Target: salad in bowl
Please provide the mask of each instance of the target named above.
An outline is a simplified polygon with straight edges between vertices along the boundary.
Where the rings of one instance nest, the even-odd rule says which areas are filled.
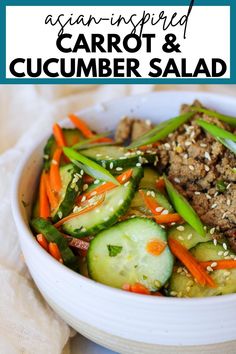
[[[236,119],[202,106],[200,102],[196,101],[191,105],[183,105],[180,110],[180,115],[153,126],[152,121],[123,117],[120,121],[115,131],[107,131],[99,134],[90,129],[86,122],[76,115],[68,115],[75,128],[63,128],[58,124],[53,124],[52,133],[45,146],[43,156],[43,164],[30,222],[36,241],[57,260],[73,270],[100,283],[129,292],[162,297],[204,297],[236,293]]]

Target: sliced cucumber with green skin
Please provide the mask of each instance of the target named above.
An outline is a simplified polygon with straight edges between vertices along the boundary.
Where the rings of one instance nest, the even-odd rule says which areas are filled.
[[[38,233],[40,233],[44,235],[48,242],[53,242],[57,244],[61,254],[64,264],[70,268],[78,272],[79,270],[79,263],[77,258],[69,247],[67,241],[63,235],[47,220],[42,218],[36,218],[31,220],[31,225],[34,231]]]
[[[114,173],[121,173],[125,169],[132,167],[139,166],[149,163],[155,163],[156,159],[156,152],[152,150],[148,152],[144,152],[139,150],[132,152],[127,151],[124,147],[116,146],[102,146],[100,147],[92,148],[80,151],[80,153],[96,162]]]
[[[137,191],[131,203],[130,207],[129,214],[133,212],[136,213],[136,210],[140,215],[140,213],[146,215],[152,215],[152,213],[148,207],[146,205],[144,200],[139,191]],[[148,192],[152,193],[151,195],[156,201],[160,207],[162,207],[170,212],[173,212],[173,208],[167,199],[163,194],[156,190],[146,189],[141,189],[145,194]]]
[[[53,135],[51,135],[48,140],[44,148],[44,169],[47,171],[50,167],[51,160],[57,146],[55,139]],[[71,146],[75,144],[77,142],[84,139],[83,135],[81,133],[78,129],[72,129],[62,128],[63,132],[67,145],[67,146]]]
[[[189,249],[196,246],[197,244],[207,242],[213,239],[209,232],[204,236],[199,235],[196,230],[192,228],[189,224],[186,223],[186,224],[175,226],[169,229],[168,234],[168,238],[172,238],[176,240],[180,243],[186,248]]]
[[[147,252],[146,248],[148,243],[155,240],[161,241],[167,244],[166,233],[161,227],[151,220],[142,218],[134,218],[119,223],[107,230],[102,231],[91,241],[87,256],[89,276],[96,281],[113,287],[120,288],[125,284],[141,283],[151,291],[155,291],[159,289],[164,285],[171,275],[174,261],[168,245],[160,255],[156,256]]]
[[[145,167],[144,170],[144,176],[141,181],[139,186],[140,188],[155,189],[156,187],[156,182],[159,177],[159,175],[155,169],[149,167]]]
[[[236,292],[236,269],[215,270],[209,273],[217,285],[216,288],[205,287],[201,286],[194,281],[194,280],[189,273],[187,277],[186,272],[179,272],[177,267],[174,271],[169,282],[169,296],[186,297],[202,297],[215,296],[234,293]],[[236,257],[234,253],[230,251],[225,257],[226,251],[224,247],[220,244],[215,245],[211,242],[207,242],[205,243],[201,243],[196,246],[190,250],[193,255],[197,260],[201,262],[210,261],[216,261],[216,262],[232,255]]]
[[[82,179],[83,171],[71,163],[60,168],[60,172],[62,187],[59,194],[59,201],[57,209],[52,212],[52,218],[53,222],[56,222],[68,215],[72,211],[75,201],[76,197],[79,195],[82,190]]]
[[[135,193],[135,191],[143,175],[143,169],[137,167],[133,169],[133,173],[131,178],[129,182],[119,186],[111,190],[106,193],[104,202],[101,205],[94,209],[78,216],[66,222],[62,225],[62,229],[67,233],[75,237],[82,237],[88,235],[93,235],[102,230],[114,224],[124,214],[125,214],[129,207],[132,199]]]

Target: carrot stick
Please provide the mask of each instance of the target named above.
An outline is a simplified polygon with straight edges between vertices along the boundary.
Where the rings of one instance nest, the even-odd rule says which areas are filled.
[[[160,215],[162,210],[159,212],[155,209],[160,208],[160,206],[154,198],[145,194],[143,190],[139,190],[139,192],[144,200],[144,201],[146,205],[154,215]]]
[[[161,224],[168,224],[174,222],[178,222],[182,221],[182,219],[180,215],[176,213],[169,213],[171,214],[166,214],[158,215],[154,216],[156,223]]]
[[[77,129],[81,131],[81,132],[86,138],[90,138],[95,135],[89,128],[86,123],[79,118],[73,114],[69,114],[69,118],[74,125],[75,125]]]
[[[90,211],[94,209],[103,203],[105,197],[103,194],[103,196],[97,203],[93,205],[89,205],[89,206],[85,208],[80,211],[73,213],[72,213],[64,218],[60,220],[55,224],[53,225],[57,228],[64,224],[66,222],[74,218]]]
[[[148,295],[150,295],[150,291],[143,285],[140,283],[136,283],[130,286],[130,291],[136,293]]]
[[[209,266],[214,270],[231,269],[232,269],[236,268],[236,260],[232,260],[234,259],[230,260],[220,260],[212,261],[200,262],[200,264],[202,267],[207,268]],[[215,263],[217,265],[211,265]]]
[[[54,192],[53,191],[51,187],[49,174],[45,174],[45,178],[46,190],[48,198],[50,203],[51,209],[56,209],[58,205],[58,199]]]
[[[191,253],[176,240],[171,238],[169,238],[168,242],[170,248],[172,252],[184,265],[198,282],[200,285],[205,286],[207,285],[211,287],[216,287],[216,285],[214,281],[207,273],[194,257],[191,254]]]
[[[56,142],[59,148],[60,147],[65,147],[67,145],[66,142],[63,132],[63,131],[59,124],[55,123],[53,126],[53,132]]]
[[[59,249],[57,244],[53,242],[50,242],[49,245],[49,253],[57,260],[61,263],[63,263],[63,261],[60,250]]]
[[[62,152],[61,148],[57,148],[54,153],[53,155],[53,159],[52,159],[49,173],[50,177],[50,181],[51,187],[54,192],[60,192],[61,188],[61,179],[59,169],[60,161]]]
[[[44,234],[38,234],[36,237],[36,238],[38,242],[41,246],[42,247],[47,251],[49,250],[49,247],[48,242],[44,236],[42,235]]]
[[[146,248],[147,252],[155,256],[159,256],[165,249],[166,247],[166,243],[160,240],[151,240],[153,241],[148,242],[146,246]]]
[[[45,172],[44,171],[41,175],[40,181],[39,192],[39,216],[43,218],[48,218],[50,215],[50,208],[46,190]]]
[[[106,182],[106,183],[99,186],[90,191],[91,192],[84,193],[77,198],[77,203],[80,203],[83,198],[90,199],[91,197],[105,193],[117,187],[117,185],[111,182]],[[116,179],[120,184],[124,184],[125,183],[131,178],[132,174],[132,169],[130,169],[128,170],[116,177]]]

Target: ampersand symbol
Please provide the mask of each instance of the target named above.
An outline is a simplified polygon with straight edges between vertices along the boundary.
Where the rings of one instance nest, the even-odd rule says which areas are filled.
[[[179,50],[180,44],[175,44],[176,38],[177,37],[173,34],[167,34],[165,37],[165,39],[166,43],[164,44],[162,48],[164,52],[168,53],[177,52],[182,52]]]

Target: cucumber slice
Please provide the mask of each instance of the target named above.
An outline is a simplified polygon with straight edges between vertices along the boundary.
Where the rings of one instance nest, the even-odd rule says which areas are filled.
[[[94,148],[91,148],[79,151],[80,153],[91,159],[95,161],[99,164],[108,169],[114,173],[120,173],[125,169],[136,166],[140,166],[143,164],[151,163],[155,163],[156,159],[156,151],[150,149],[149,153],[138,150],[131,152],[127,151],[124,147],[116,146],[104,146],[98,147]]]
[[[31,220],[31,225],[34,230],[38,233],[40,233],[44,235],[48,242],[54,242],[58,245],[64,264],[70,268],[76,271],[79,271],[79,265],[78,260],[69,247],[67,241],[64,237],[48,220],[41,218],[36,218]]]
[[[107,230],[102,231],[91,241],[87,256],[89,276],[96,281],[113,287],[120,288],[125,284],[133,284],[137,282],[142,284],[147,287],[150,291],[155,291],[161,288],[166,282],[171,275],[174,259],[167,245],[164,251],[158,256],[148,253],[146,249],[147,243],[153,240],[160,240],[167,243],[165,231],[161,227],[151,220],[142,218],[134,218],[119,223]]]
[[[53,154],[54,153],[57,146],[55,139],[53,135],[51,135],[48,140],[44,148],[44,168],[45,170],[49,170],[51,161]],[[78,129],[71,129],[63,128],[63,132],[67,145],[67,146],[71,146],[75,144],[79,141],[84,139],[83,135],[81,133]]]
[[[52,219],[54,223],[66,216],[72,211],[76,197],[79,195],[82,189],[82,180],[83,170],[81,170],[71,163],[60,168],[60,174],[61,178],[62,186],[59,196],[59,201],[57,209],[52,212]]]
[[[185,271],[181,272],[177,270],[179,269],[175,269],[171,277],[169,285],[169,295],[173,296],[182,297],[202,297],[215,296],[234,293],[236,292],[236,269],[222,270],[216,270],[209,273],[214,280],[217,285],[217,288],[203,287],[196,283],[189,273],[186,275]],[[195,258],[199,261],[215,261],[225,259],[224,253],[227,252],[221,244],[214,245],[212,241],[211,242],[201,243],[194,247],[191,252]],[[226,257],[236,256],[233,252],[229,251]]]
[[[156,170],[153,169],[149,167],[145,167],[144,170],[144,176],[141,181],[139,186],[140,188],[149,189],[155,189],[156,187],[156,181],[159,177],[159,175]]]
[[[152,215],[151,211],[150,210],[146,205],[142,197],[139,192],[136,192],[134,197],[131,203],[129,213],[130,214],[138,212],[139,215],[143,214],[144,215]],[[151,192],[154,198],[160,206],[166,209],[170,212],[173,212],[173,208],[167,199],[163,194],[156,190],[146,189],[142,189],[146,194],[149,190]]]
[[[168,238],[172,238],[176,240],[182,244],[185,248],[189,249],[195,246],[200,243],[208,242],[208,241],[212,240],[212,236],[208,233],[204,236],[199,235],[196,230],[192,228],[189,224],[185,223],[187,224],[177,226],[173,226],[168,232]]]
[[[119,217],[125,214],[130,205],[132,199],[135,193],[135,191],[143,175],[143,169],[137,167],[133,169],[133,173],[131,178],[129,182],[119,186],[107,192],[103,204],[99,207],[78,216],[64,223],[62,227],[65,232],[75,237],[82,237],[88,235],[93,235],[102,230],[112,225],[118,221]]]

